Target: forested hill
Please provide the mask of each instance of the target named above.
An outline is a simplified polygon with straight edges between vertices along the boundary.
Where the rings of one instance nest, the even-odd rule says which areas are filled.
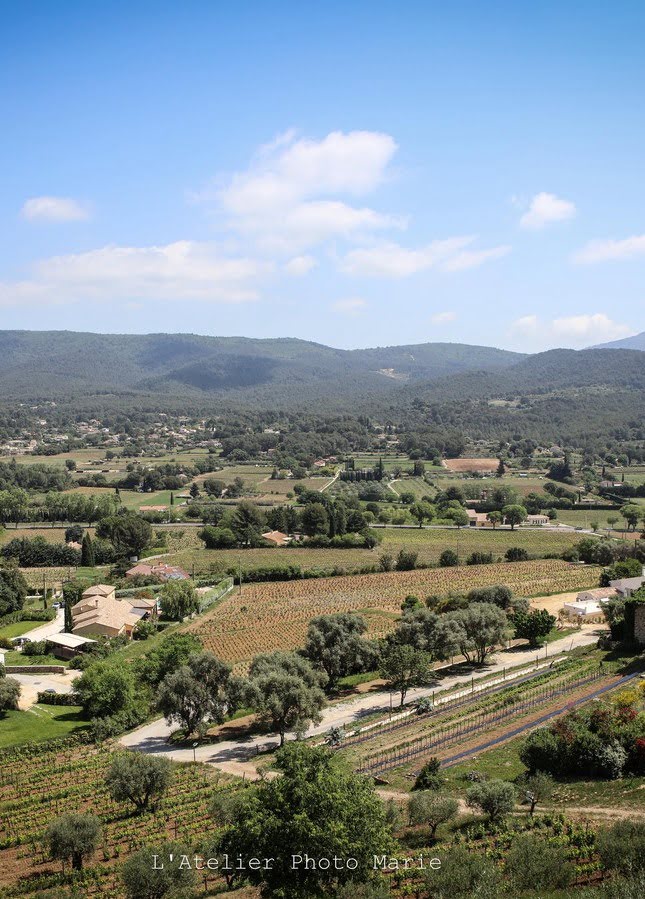
[[[594,348],[599,349],[618,348],[645,351],[645,331],[633,336],[602,344]]]
[[[509,400],[520,397],[557,392],[573,393],[577,391],[592,388],[645,390],[645,353],[618,349],[591,349],[579,351],[564,349],[556,349],[526,357],[505,370],[462,373],[447,379],[416,386],[415,396],[432,400],[456,398],[467,399]]]
[[[542,439],[564,435],[581,441],[586,435],[641,429],[645,404],[645,353],[629,349],[554,350],[528,356],[491,348],[441,343],[347,351],[295,339],[216,338],[191,335],[103,335],[68,332],[4,332],[0,332],[0,391],[5,405],[28,401],[55,400],[70,412],[144,407],[211,411],[215,408],[259,410],[265,409],[372,416],[378,419],[404,422],[409,429],[450,428],[482,438],[511,433]]]
[[[492,348],[440,343],[349,351],[336,349],[311,342],[288,338],[263,340],[232,337],[219,338],[185,334],[115,335],[69,332],[0,331],[0,390],[7,396],[38,398],[121,391],[172,396],[234,393],[237,399],[256,393],[280,401],[296,390],[317,394],[332,393],[345,389],[370,393],[389,391],[406,382],[428,380],[467,371],[493,371],[515,364],[523,355]]]

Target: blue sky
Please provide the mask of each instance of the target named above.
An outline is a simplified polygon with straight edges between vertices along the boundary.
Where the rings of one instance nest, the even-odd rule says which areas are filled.
[[[645,6],[641,3],[328,2],[324,4],[237,2],[3,2],[0,62],[0,172],[0,327],[131,332],[174,331],[261,337],[294,336],[345,347],[440,341],[478,343],[532,351],[554,346],[585,346],[645,329],[645,118],[643,111]]]

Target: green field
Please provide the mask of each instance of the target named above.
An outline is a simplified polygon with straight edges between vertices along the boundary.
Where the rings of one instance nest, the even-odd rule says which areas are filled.
[[[0,749],[33,741],[41,741],[64,736],[88,724],[82,717],[80,707],[72,706],[54,706],[37,704],[27,711],[9,711],[0,716]]]
[[[436,564],[444,549],[453,549],[463,561],[471,552],[492,552],[494,560],[501,558],[509,547],[519,547],[536,556],[561,553],[581,538],[576,532],[543,530],[494,531],[490,529],[460,529],[377,528],[373,531],[382,538],[381,544],[374,549],[345,549],[269,548],[234,550],[205,550],[197,536],[198,528],[185,528],[179,541],[176,537],[169,540],[182,545],[164,559],[191,571],[194,564],[196,574],[224,570],[241,565],[243,570],[275,565],[299,565],[304,569],[315,568],[329,569],[336,566],[350,571],[378,563],[379,556],[385,552],[395,555],[402,549],[410,549],[418,552],[418,562],[425,565]]]
[[[0,628],[0,637],[8,639],[12,639],[23,635],[37,627],[41,626],[45,622],[31,621],[18,621],[1,627]]]

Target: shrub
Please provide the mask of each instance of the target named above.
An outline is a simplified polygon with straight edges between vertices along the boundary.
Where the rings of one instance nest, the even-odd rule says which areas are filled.
[[[459,559],[458,554],[451,550],[444,550],[441,554],[439,560],[439,567],[455,567],[459,565]]]
[[[474,552],[467,557],[466,562],[467,565],[476,565],[493,564],[493,557],[492,553]]]
[[[515,837],[506,858],[506,870],[517,893],[528,891],[550,891],[567,888],[575,872],[571,863],[568,859],[566,848],[559,846],[551,846],[540,837],[532,833]]]
[[[439,774],[440,768],[440,761],[435,757],[431,757],[423,766],[416,777],[413,790],[437,790],[442,782]]]
[[[509,562],[528,561],[529,557],[528,553],[525,549],[518,547],[510,547],[505,554],[505,560]]]
[[[416,567],[418,558],[418,554],[416,551],[408,550],[400,550],[397,556],[395,564],[395,569],[398,571],[403,571],[414,570]]]
[[[618,822],[608,829],[600,831],[597,838],[597,846],[602,865],[605,869],[614,870],[624,875],[636,874],[645,872],[645,823],[627,820]]]

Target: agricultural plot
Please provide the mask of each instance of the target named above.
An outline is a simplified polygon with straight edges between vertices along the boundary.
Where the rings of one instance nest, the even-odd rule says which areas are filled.
[[[60,864],[48,861],[43,853],[41,838],[50,821],[68,812],[91,811],[100,817],[102,828],[102,840],[93,858],[88,860],[81,889],[84,895],[121,895],[115,889],[119,865],[130,854],[145,844],[168,837],[196,845],[214,828],[207,812],[208,803],[215,790],[228,789],[226,780],[205,765],[176,765],[173,784],[156,812],[132,817],[129,805],[112,801],[102,783],[113,756],[109,750],[86,747],[77,747],[63,751],[43,751],[33,755],[19,751],[3,754],[0,778],[0,887],[13,887],[17,895],[28,896],[46,889],[57,887],[61,881]]]
[[[444,465],[449,471],[458,473],[467,472],[494,472],[497,468],[500,461],[496,458],[457,458],[455,459],[448,459],[444,460]]]
[[[496,560],[501,560],[509,547],[521,547],[534,556],[560,554],[581,538],[572,531],[534,530],[522,530],[462,529],[376,528],[373,532],[383,540],[375,549],[315,549],[284,547],[237,550],[206,550],[197,535],[198,528],[167,528],[169,548],[172,552],[165,560],[202,574],[241,567],[243,572],[267,566],[284,565],[299,565],[304,570],[314,569],[328,571],[335,569],[349,573],[378,563],[379,556],[384,552],[396,556],[400,550],[411,549],[417,552],[419,565],[437,564],[441,553],[446,549],[454,550],[464,561],[472,552],[491,552]]]
[[[582,589],[597,584],[600,569],[593,567],[578,567],[556,560],[537,561],[442,569],[431,569],[249,585],[227,598],[210,613],[189,625],[188,629],[200,637],[207,648],[226,661],[243,666],[257,653],[279,649],[290,650],[302,645],[309,620],[317,615],[351,611],[359,612],[365,617],[371,636],[383,635],[392,629],[406,595],[415,594],[422,598],[432,594],[465,593],[475,587],[506,584],[518,595],[528,596]]]

